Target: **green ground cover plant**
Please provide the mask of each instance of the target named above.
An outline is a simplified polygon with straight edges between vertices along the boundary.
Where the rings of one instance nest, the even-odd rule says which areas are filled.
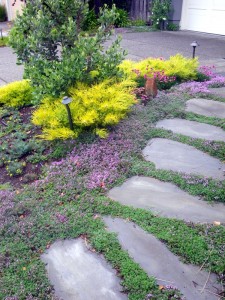
[[[44,163],[53,159],[59,159],[65,155],[73,145],[70,143],[64,144],[66,143],[58,141],[52,142],[46,142],[37,138],[37,135],[40,134],[40,130],[29,122],[31,117],[34,107],[12,108],[5,106],[0,109],[0,175],[0,182],[4,183],[12,180],[14,185],[18,187],[25,183],[31,182],[37,179]]]
[[[124,206],[109,199],[106,195],[108,189],[121,183],[133,175],[142,175],[149,176],[174,183],[191,194],[199,196],[208,201],[225,202],[225,182],[168,171],[156,170],[153,164],[145,161],[141,155],[141,151],[149,139],[156,136],[167,137],[189,143],[203,150],[207,151],[220,158],[224,149],[224,143],[218,143],[220,150],[218,155],[214,144],[196,139],[192,139],[154,128],[154,123],[163,118],[180,117],[185,118],[184,103],[190,96],[177,91],[168,93],[160,92],[158,97],[148,102],[146,106],[138,104],[133,107],[128,117],[111,129],[108,137],[100,140],[90,133],[82,133],[67,155],[56,146],[54,155],[60,159],[46,166],[40,179],[20,190],[0,189],[0,197],[2,205],[0,209],[0,231],[2,239],[0,249],[2,275],[0,281],[1,287],[0,298],[13,297],[20,299],[54,299],[54,292],[47,279],[44,266],[39,257],[56,239],[73,238],[82,236],[115,267],[122,278],[122,286],[129,295],[129,299],[142,300],[151,295],[151,299],[183,299],[175,288],[170,289],[165,286],[160,290],[154,278],[149,278],[145,272],[122,250],[115,235],[107,232],[100,216],[107,215],[131,220],[148,232],[153,234],[167,245],[171,251],[180,256],[184,261],[205,267],[218,274],[222,280],[225,269],[224,262],[223,239],[225,232],[224,226],[216,226],[204,224],[198,225],[172,219],[159,217],[147,211]]]
[[[0,47],[4,47],[8,45],[8,37],[2,37],[4,38],[0,38]]]
[[[205,177],[155,169],[154,164],[144,161],[141,152],[150,138],[157,137],[169,138],[189,144],[222,160],[225,153],[225,142],[211,142],[175,134],[165,130],[155,129],[154,125],[158,120],[177,117],[198,120],[224,128],[224,120],[199,116],[184,112],[185,102],[193,96],[185,89],[175,89],[159,93],[157,98],[146,100],[144,104],[134,101],[138,91],[131,92],[139,82],[140,76],[144,83],[145,76],[153,76],[157,72],[158,76],[176,76],[176,82],[199,79],[203,85],[212,79],[206,71],[201,73],[207,77],[199,75],[197,60],[191,60],[178,55],[167,61],[160,59],[148,59],[138,63],[124,61],[117,70],[121,56],[113,49],[107,53],[106,57],[100,58],[101,49],[98,43],[99,51],[91,68],[87,70],[89,61],[85,61],[84,83],[71,84],[77,77],[68,82],[56,92],[60,97],[47,96],[38,107],[26,106],[33,103],[33,90],[27,80],[24,87],[20,82],[17,86],[5,87],[7,92],[1,103],[1,125],[0,135],[1,171],[8,172],[8,177],[4,177],[0,186],[0,271],[0,299],[15,300],[57,299],[47,278],[44,264],[40,261],[40,256],[57,239],[84,237],[98,253],[102,253],[117,271],[124,290],[132,300],[151,299],[156,300],[183,299],[176,287],[166,286],[159,288],[154,278],[150,278],[122,249],[115,234],[108,233],[102,220],[103,215],[123,218],[132,221],[165,243],[170,250],[186,262],[205,267],[219,276],[220,280],[224,282],[225,267],[224,246],[225,229],[223,224],[219,226],[189,223],[179,220],[156,216],[150,211],[124,206],[107,198],[107,191],[134,175],[154,177],[162,181],[172,182],[182,189],[207,201],[225,203],[225,181],[220,181]],[[68,122],[65,107],[61,104],[61,90],[69,92],[74,101],[70,105],[77,132],[68,131]],[[78,52],[89,49],[92,56],[94,39],[90,36],[80,35],[78,39],[84,43]],[[53,141],[42,141],[36,137],[41,134],[40,128],[32,125],[30,119],[32,112],[34,124],[43,126],[50,140],[57,138]],[[59,81],[47,87],[47,77],[53,75],[45,73],[42,79],[46,85],[40,88],[48,94]],[[21,33],[28,25],[20,22],[17,29]],[[70,20],[69,36],[77,25]],[[109,19],[114,19],[115,13],[106,10]],[[223,84],[224,80],[213,77],[213,82]],[[59,25],[61,37],[65,34],[65,28]],[[55,55],[55,49],[42,55]],[[28,6],[35,17],[35,7]],[[51,27],[51,34],[54,38],[57,33]],[[100,27],[99,40],[104,35]],[[67,69],[69,75],[77,69]],[[25,48],[20,43],[22,56]],[[114,74],[109,70],[116,65]],[[118,78],[122,70],[125,77]],[[40,11],[40,21],[45,18]],[[58,138],[70,138],[64,142]],[[22,186],[21,181],[31,183]],[[71,60],[73,52],[68,50]],[[54,63],[63,63],[56,59]],[[12,184],[7,184],[5,178]],[[64,7],[65,3],[58,2]]]

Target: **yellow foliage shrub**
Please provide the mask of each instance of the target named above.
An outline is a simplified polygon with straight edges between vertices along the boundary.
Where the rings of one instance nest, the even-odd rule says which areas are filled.
[[[14,107],[20,107],[26,105],[28,105],[32,103],[32,88],[28,80],[21,80],[23,81],[19,81],[13,82],[4,86],[0,87],[0,104],[3,104],[7,106]]]
[[[121,119],[125,117],[130,108],[136,101],[135,97],[131,92],[135,85],[134,81],[130,80],[125,80],[119,83],[114,83],[107,81],[89,87],[85,84],[79,83],[74,87],[71,88],[69,92],[73,100],[70,104],[70,108],[74,127],[73,131],[69,129],[69,124],[67,112],[65,106],[61,103],[62,99],[56,99],[46,98],[37,110],[33,114],[32,121],[35,125],[43,126],[43,133],[40,137],[48,140],[59,139],[75,138],[85,129],[90,128],[98,135],[103,138],[107,136],[107,126],[114,125],[118,123]]]
[[[134,62],[127,60],[123,61],[120,66],[120,69],[123,71],[125,78],[131,78],[133,79],[137,77],[137,74],[132,70],[138,70],[141,76],[143,76],[149,72],[164,71],[166,76],[175,76],[182,80],[188,80],[196,78],[197,70],[199,64],[197,58],[193,59],[186,58],[179,54],[175,55],[176,56],[171,56],[169,60],[164,60],[161,58],[148,58],[139,62]]]

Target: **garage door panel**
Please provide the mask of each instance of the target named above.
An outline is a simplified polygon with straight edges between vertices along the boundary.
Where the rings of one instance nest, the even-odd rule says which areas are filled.
[[[200,1],[193,0],[189,0],[189,8],[204,9],[206,9],[208,5],[207,1],[205,0],[198,0]]]
[[[211,23],[211,27],[212,33],[215,33],[225,35],[225,10],[221,11],[217,10],[214,10],[211,15],[211,20],[214,20]]]
[[[204,32],[225,35],[225,0],[183,0],[183,9],[182,14],[181,29],[183,29]]]
[[[206,28],[205,23],[207,23],[208,18],[205,10],[199,10],[190,9],[189,12],[188,24],[187,25],[189,29],[189,30],[193,30],[204,31]]]
[[[212,3],[212,8],[216,10],[225,10],[225,6],[224,2],[225,2],[224,0],[213,0]]]

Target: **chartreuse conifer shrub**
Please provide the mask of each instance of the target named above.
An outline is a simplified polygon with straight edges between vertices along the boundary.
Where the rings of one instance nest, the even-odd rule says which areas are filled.
[[[158,71],[164,71],[165,75],[170,76],[174,76],[180,80],[178,81],[185,81],[195,79],[197,78],[198,68],[199,64],[197,58],[194,59],[186,58],[179,54],[174,55],[176,56],[171,56],[167,61],[162,58],[148,58],[143,60],[139,62],[129,61],[131,60],[125,60],[120,64],[120,68],[123,72],[125,77],[133,78],[134,80],[138,76],[150,75]],[[139,72],[133,72],[137,70]]]
[[[6,106],[13,107],[21,107],[26,105],[30,105],[32,102],[33,95],[32,94],[32,88],[29,81],[27,80],[21,80],[23,81],[18,81],[10,83],[4,86],[0,87],[0,105],[2,104]]]
[[[22,14],[16,18],[14,26],[10,33],[9,43],[16,52],[19,64],[24,64],[25,73],[25,77],[31,80],[37,100],[43,99],[43,95],[48,96],[59,97],[67,93],[69,87],[78,82],[90,83],[99,82],[107,78],[117,76],[119,71],[118,66],[124,57],[125,52],[121,51],[120,42],[120,38],[117,38],[108,49],[104,49],[102,45],[112,34],[111,28],[117,17],[115,5],[109,10],[105,5],[100,11],[98,22],[99,26],[94,34],[83,33],[81,29],[87,17],[88,9],[88,1],[80,0],[27,0]],[[95,77],[90,75],[95,70]]]
[[[61,103],[62,99],[60,98],[56,100],[48,97],[44,99],[43,103],[39,107],[33,114],[32,122],[36,125],[41,126],[44,131],[40,137],[47,140],[76,138],[84,130],[91,129],[94,133],[103,138],[107,136],[107,127],[117,124],[122,119],[125,117],[132,105],[136,103],[135,96],[131,93],[135,85],[134,81],[127,80],[117,83],[113,83],[108,80],[103,81],[103,82],[89,86],[83,83],[77,83],[76,86],[71,88],[69,92],[73,100],[70,104],[70,108],[74,127],[73,131],[69,129],[69,124],[67,112],[65,106]]]

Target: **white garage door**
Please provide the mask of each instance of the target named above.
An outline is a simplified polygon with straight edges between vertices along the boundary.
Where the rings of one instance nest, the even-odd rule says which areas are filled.
[[[181,21],[181,29],[191,30],[195,31],[211,33],[225,35],[225,0],[183,0],[182,16]]]

